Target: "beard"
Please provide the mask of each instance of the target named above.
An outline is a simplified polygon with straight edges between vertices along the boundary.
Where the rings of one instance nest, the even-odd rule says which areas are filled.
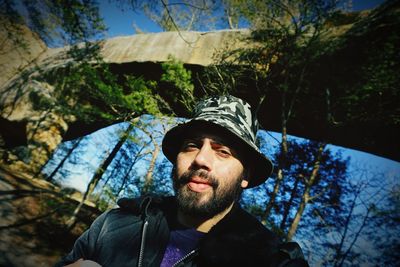
[[[222,186],[215,177],[202,170],[188,170],[179,177],[178,176],[175,168],[172,169],[172,175],[174,188],[179,209],[185,214],[198,218],[210,218],[220,213],[230,206],[235,201],[239,198],[242,192],[241,182],[243,178],[243,174],[236,178],[232,183]],[[195,175],[206,180],[210,185],[212,189],[211,191],[203,193],[195,192],[189,189],[186,185]]]

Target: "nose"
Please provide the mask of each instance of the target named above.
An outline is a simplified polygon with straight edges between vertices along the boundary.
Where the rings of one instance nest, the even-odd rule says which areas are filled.
[[[202,145],[200,149],[198,150],[192,163],[193,167],[197,169],[204,169],[208,171],[212,171],[212,163],[213,159],[212,148],[210,142],[205,140]]]

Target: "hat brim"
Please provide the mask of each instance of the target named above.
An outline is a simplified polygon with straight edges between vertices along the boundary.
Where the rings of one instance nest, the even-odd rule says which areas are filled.
[[[248,157],[252,157],[246,161],[253,163],[253,168],[249,182],[248,189],[259,185],[265,182],[272,173],[273,168],[273,164],[266,156],[249,144],[236,134],[221,126],[212,122],[192,119],[192,120],[179,124],[168,131],[165,135],[162,144],[162,150],[167,159],[174,164],[182,142],[187,134],[196,127],[200,126],[204,129],[211,127],[217,128],[234,138],[236,142],[241,143],[240,148],[247,151],[241,151]]]

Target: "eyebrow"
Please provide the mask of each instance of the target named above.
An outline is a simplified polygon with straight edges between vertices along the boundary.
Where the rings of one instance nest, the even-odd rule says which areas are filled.
[[[208,137],[206,136],[194,136],[190,137],[184,138],[183,142],[193,141],[198,142],[203,141],[203,139],[208,138],[212,140],[211,143],[219,145],[228,147],[231,149],[233,149],[232,145],[230,145],[228,141],[223,140],[217,136]]]

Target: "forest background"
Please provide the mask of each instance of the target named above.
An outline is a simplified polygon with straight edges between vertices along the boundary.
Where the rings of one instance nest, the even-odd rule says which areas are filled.
[[[172,2],[164,1],[72,1],[51,3],[42,1],[2,1],[2,16],[13,22],[24,22],[51,47],[70,46],[70,55],[75,63],[56,69],[40,71],[40,79],[48,81],[57,90],[56,101],[50,101],[33,92],[30,97],[36,108],[82,118],[86,121],[100,121],[110,126],[94,133],[59,143],[56,149],[50,150],[46,161],[32,161],[34,149],[15,148],[2,152],[2,183],[9,183],[25,178],[35,189],[1,190],[2,202],[20,200],[40,193],[39,201],[33,203],[38,210],[34,215],[20,212],[19,217],[0,226],[2,240],[13,234],[35,236],[42,245],[46,242],[58,249],[58,254],[50,256],[49,263],[67,251],[72,242],[99,212],[114,207],[117,199],[126,196],[135,197],[148,193],[173,194],[170,178],[171,165],[162,154],[160,144],[166,130],[189,114],[196,99],[209,95],[221,93],[241,94],[238,84],[243,83],[243,76],[250,77],[256,86],[256,110],[267,100],[267,88],[274,88],[282,95],[281,133],[262,130],[257,137],[263,153],[272,158],[276,167],[273,175],[266,183],[243,194],[241,203],[249,211],[286,240],[297,240],[302,246],[311,266],[395,266],[400,258],[399,224],[400,214],[399,163],[364,154],[363,160],[354,160],[359,154],[348,149],[333,146],[323,140],[316,141],[290,136],[289,120],[296,116],[297,94],[313,85],[306,82],[318,57],[333,50],[342,44],[340,39],[326,33],[329,26],[359,19],[352,1],[205,1]],[[120,24],[114,19],[108,20],[106,11],[119,10],[137,34],[150,29],[157,31],[175,31],[249,28],[260,47],[231,52],[221,58],[234,57],[240,68],[225,59],[196,75],[181,62],[175,59],[162,63],[162,76],[157,81],[130,74],[119,75],[102,60],[97,48],[98,41],[116,33],[107,31],[107,24],[113,25]],[[369,79],[350,88],[351,96],[342,100],[357,109],[366,107],[375,96],[390,91],[390,97],[398,101],[398,47],[389,44],[381,54],[362,68]],[[7,248],[2,248],[2,266],[23,266]],[[18,24],[11,24],[9,39],[22,49],[29,49],[29,45],[18,38]],[[398,109],[390,109],[382,117],[399,121]],[[398,1],[387,1],[377,8],[399,9]],[[16,162],[25,162],[27,166],[23,175],[11,167]],[[40,251],[28,247],[30,254],[51,254],[45,247]],[[393,33],[393,43],[398,42],[399,36]],[[328,120],[335,121],[328,111]],[[71,186],[82,190],[81,195]],[[346,110],[351,118],[352,110]]]

